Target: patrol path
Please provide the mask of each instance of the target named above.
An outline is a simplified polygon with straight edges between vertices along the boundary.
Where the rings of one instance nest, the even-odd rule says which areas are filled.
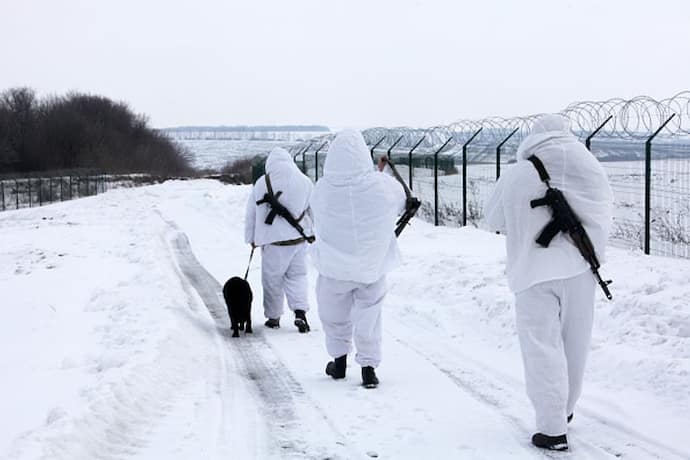
[[[220,296],[221,286],[195,258],[185,234],[177,233],[172,242],[183,274],[198,293],[217,324],[217,330],[229,348],[228,352],[241,361],[239,368],[244,372],[255,400],[267,424],[271,455],[280,458],[421,458],[440,447],[447,454],[490,459],[505,455],[515,458],[533,458],[536,451],[525,442],[525,436],[512,436],[511,442],[495,443],[494,439],[515,431],[493,408],[485,408],[465,392],[458,392],[451,381],[428,361],[407,353],[404,346],[391,344],[390,359],[394,364],[386,368],[390,375],[377,391],[369,391],[360,387],[359,367],[351,366],[347,380],[336,383],[322,373],[326,358],[319,326],[315,322],[309,335],[299,335],[291,324],[277,331],[264,329],[259,318],[254,334],[235,339],[231,338],[225,307]],[[289,370],[293,366],[301,370],[299,377]],[[424,376],[425,384],[418,384],[420,374]]]
[[[312,424],[329,423],[319,407],[313,403],[286,366],[276,358],[271,345],[267,342],[261,326],[257,325],[253,334],[247,335],[241,340],[232,338],[227,311],[222,296],[222,287],[195,258],[185,234],[177,231],[172,241],[178,263],[184,276],[198,294],[216,323],[217,329],[213,332],[221,337],[227,349],[222,352],[227,358],[239,361],[238,369],[243,376],[256,404],[249,404],[262,413],[264,422],[268,428],[269,453],[273,456],[283,458],[352,458],[352,452],[348,452],[344,436],[332,429],[330,439],[322,432],[320,437],[304,439],[308,431],[303,428]],[[234,426],[224,426],[230,435]],[[240,414],[235,421],[242,423]],[[228,392],[237,390],[229,387]]]
[[[351,358],[346,381],[334,382],[322,372],[327,359],[313,292],[315,273],[310,271],[311,334],[298,335],[287,309],[280,330],[264,330],[261,315],[260,260],[255,260],[248,278],[254,289],[254,323],[268,345],[273,358],[287,369],[298,385],[296,400],[305,398],[329,421],[320,425],[301,424],[305,443],[325,435],[342,434],[344,444],[365,458],[375,454],[382,458],[450,458],[542,458],[552,456],[532,447],[528,442],[533,431],[533,412],[524,392],[521,364],[513,325],[512,298],[506,291],[500,260],[503,247],[493,234],[471,235],[479,249],[468,253],[457,230],[418,223],[400,237],[406,265],[390,276],[390,292],[384,307],[384,359],[378,373],[382,381],[378,390],[361,389],[359,369]],[[571,427],[571,457],[599,459],[622,458],[690,458],[690,453],[627,425],[623,410],[635,408],[619,406],[615,397],[601,402],[600,392],[588,385]],[[243,272],[249,250],[242,242],[242,223],[230,209],[243,208],[245,195],[217,195],[225,209],[197,210],[176,222],[189,236],[196,256],[218,282]],[[276,392],[286,399],[285,386],[276,383]],[[188,215],[175,206],[166,215]],[[593,413],[610,413],[609,417],[594,417]],[[437,241],[458,242],[450,246]]]
[[[261,313],[260,260],[256,260],[250,271],[249,280],[254,289],[254,335],[243,334],[238,340],[229,338],[229,324],[222,301],[220,281],[232,274],[242,272],[248,250],[241,242],[241,223],[208,225],[198,225],[204,218],[160,206],[162,214],[182,231],[173,240],[182,271],[217,321],[217,332],[225,338],[229,352],[238,359],[247,379],[248,391],[254,395],[267,424],[267,436],[273,446],[269,451],[279,459],[284,455],[309,458],[415,458],[456,456],[483,459],[510,458],[539,458],[543,455],[529,444],[528,438],[492,407],[487,407],[466,392],[460,391],[451,379],[427,360],[413,353],[386,334],[384,338],[385,362],[380,371],[381,385],[375,391],[361,388],[360,368],[351,361],[347,378],[342,381],[334,381],[323,373],[327,357],[322,332],[315,308],[308,314],[312,327],[310,334],[299,334],[286,313],[279,330],[265,330]],[[241,257],[218,259],[218,254],[241,254]],[[220,231],[230,235],[218,241],[216,233]],[[225,250],[212,249],[215,245],[230,247]],[[234,265],[229,274],[225,263]],[[311,288],[311,305],[315,304]]]

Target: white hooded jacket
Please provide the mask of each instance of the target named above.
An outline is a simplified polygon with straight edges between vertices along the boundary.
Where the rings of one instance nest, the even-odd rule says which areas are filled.
[[[600,263],[605,262],[605,246],[611,229],[613,197],[605,171],[593,155],[571,134],[567,119],[557,115],[545,115],[536,120],[531,131],[518,148],[516,164],[506,170],[497,183],[492,195],[485,205],[485,219],[491,230],[496,230],[506,234],[508,283],[512,291],[518,293],[538,283],[577,276],[590,268],[568,236],[561,231],[554,237],[548,248],[541,247],[535,241],[544,227],[552,218],[549,206],[530,208],[530,201],[544,196],[547,189],[533,164],[525,159],[535,154],[542,162],[551,178],[550,185],[562,191],[569,204],[583,225],[593,244]]]
[[[300,171],[293,161],[289,153],[284,148],[275,148],[270,153],[266,161],[265,171],[270,177],[273,193],[284,192],[278,199],[296,219],[305,214],[300,223],[308,237],[312,235],[312,228],[311,217],[307,211],[313,186],[312,182]],[[280,216],[276,216],[271,226],[266,224],[265,220],[270,210],[270,206],[266,203],[257,206],[256,202],[262,199],[267,192],[265,174],[256,181],[247,203],[245,221],[245,243],[254,243],[258,246],[300,238],[299,232]]]
[[[403,188],[393,177],[375,170],[367,147],[361,134],[353,130],[347,130],[338,134],[329,148],[324,167],[324,175],[315,186],[311,204],[315,222],[316,238],[312,256],[319,274],[333,279],[371,284],[400,264],[400,256],[394,232],[395,223],[400,212],[404,209],[406,198]]]

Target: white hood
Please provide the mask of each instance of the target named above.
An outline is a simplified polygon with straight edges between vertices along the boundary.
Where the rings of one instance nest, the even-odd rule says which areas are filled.
[[[357,178],[369,174],[373,174],[375,171],[369,150],[361,134],[354,130],[345,130],[337,135],[329,147],[324,166],[324,176],[332,183],[347,183],[352,182]]]
[[[314,216],[317,241],[314,246],[313,259],[320,274],[334,279],[367,283],[373,283],[398,265],[400,260],[394,229],[398,214],[404,209],[405,195],[402,187],[394,178],[375,170],[369,151],[360,133],[352,129],[339,133],[329,147],[324,168],[324,175],[315,186],[311,206]]]
[[[518,292],[540,282],[575,276],[590,268],[567,235],[560,233],[554,238],[548,248],[541,248],[535,241],[542,229],[551,220],[551,210],[547,207],[530,208],[530,201],[544,196],[547,189],[531,162],[525,159],[535,154],[542,162],[551,178],[551,186],[561,190],[586,230],[594,246],[600,262],[604,264],[606,244],[611,227],[613,197],[605,171],[596,159],[570,131],[568,121],[560,115],[545,115],[536,120],[531,133],[518,147],[518,162],[506,170],[497,183],[494,192],[485,207],[486,220],[492,230],[498,230],[506,234],[507,256],[507,271],[511,290]]]
[[[560,115],[552,114],[548,114],[540,117],[534,122],[529,135],[521,143],[518,148],[517,155],[517,159],[525,159],[532,154],[535,149],[547,142],[559,143],[566,142],[579,142],[571,132],[569,120]]]
[[[307,209],[313,186],[311,182],[299,169],[293,161],[289,153],[284,148],[274,148],[270,153],[266,161],[265,171],[269,175],[274,195],[282,191],[279,201],[295,218],[299,218]],[[267,192],[265,176],[261,176],[257,181],[248,200],[245,221],[245,239],[247,243],[253,242],[258,245],[262,245],[299,238],[300,234],[282,217],[276,216],[272,225],[268,225],[264,222],[270,210],[268,204],[257,205],[256,202],[262,199]],[[308,236],[312,233],[310,217],[306,215],[300,223]]]

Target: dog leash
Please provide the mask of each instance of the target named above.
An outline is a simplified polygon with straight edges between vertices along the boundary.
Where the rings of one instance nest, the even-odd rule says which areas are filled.
[[[246,281],[251,264],[251,263],[255,249],[255,247],[253,246],[250,254],[249,261],[246,272],[245,273],[244,280]]]

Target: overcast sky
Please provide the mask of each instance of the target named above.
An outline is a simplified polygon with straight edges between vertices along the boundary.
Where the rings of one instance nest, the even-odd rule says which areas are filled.
[[[129,103],[136,112],[149,114],[153,127],[208,124],[324,124],[335,128],[352,127],[444,124],[463,118],[518,115],[560,110],[573,101],[649,95],[660,99],[690,88],[690,0],[419,0],[185,0],[0,0],[0,89],[16,86],[31,86],[41,95],[75,90],[105,95]]]

